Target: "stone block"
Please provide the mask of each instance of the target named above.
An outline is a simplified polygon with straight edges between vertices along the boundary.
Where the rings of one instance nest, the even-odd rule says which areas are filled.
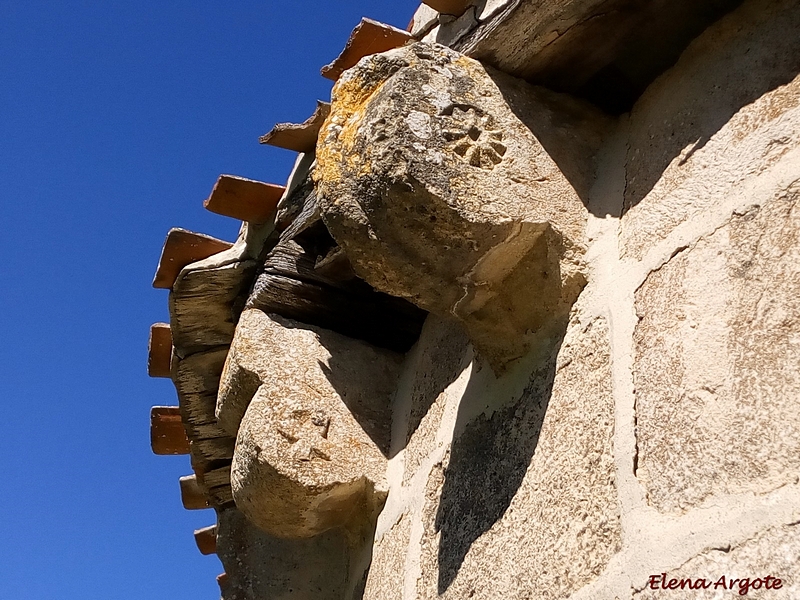
[[[472,0],[423,0],[423,4],[428,6],[440,13],[449,15],[458,16],[464,13],[471,4],[473,4]]]
[[[251,524],[238,509],[231,508],[220,512],[219,517],[216,552],[225,568],[227,577],[223,589],[222,600],[342,600],[345,596],[350,559],[347,545],[341,531],[332,531],[309,539],[297,540],[286,540],[270,536]]]
[[[634,375],[637,413],[638,476],[646,490],[649,503],[660,511],[679,512],[698,506],[715,494],[764,493],[797,479],[800,468],[800,417],[796,408],[800,392],[800,225],[800,183],[796,182],[761,205],[733,214],[727,223],[674,256],[669,262],[650,275],[636,293],[636,310],[640,320],[636,326]]]
[[[332,111],[321,132],[315,174],[323,220],[339,245],[343,247],[356,273],[376,289],[406,299],[435,314],[457,317],[465,326],[474,345],[498,370],[526,353],[532,336],[555,315],[567,312],[585,283],[582,271],[583,239],[587,213],[584,202],[594,174],[593,158],[608,122],[606,117],[588,105],[484,68],[481,64],[442,47],[419,43],[365,59],[339,79],[333,91]]]
[[[436,10],[422,3],[416,11],[409,25],[408,30],[414,38],[420,39],[433,28],[438,25],[439,15]]]
[[[255,525],[278,537],[309,537],[335,527],[372,520],[386,493],[385,472],[391,422],[390,401],[399,371],[401,356],[320,328],[305,325],[251,308],[243,312],[223,375],[218,404],[219,419],[231,429],[243,413],[234,454],[231,481],[236,504]]]
[[[638,260],[679,226],[723,204],[747,182],[756,179],[792,149],[800,146],[800,79],[797,66],[800,62],[800,6],[792,0],[751,0],[710,28],[689,46],[676,65],[657,80],[638,101],[631,113],[621,238],[622,256]]]
[[[371,600],[404,600],[404,578],[406,571],[406,559],[410,539],[411,523],[409,515],[404,513],[398,521],[375,542],[373,549],[372,563],[369,572],[363,598]]]
[[[418,581],[418,599],[461,599],[466,598],[560,600],[597,578],[621,545],[613,447],[614,416],[608,334],[605,320],[597,319],[587,325],[572,324],[558,353],[535,369],[521,398],[489,415],[483,414],[472,420],[454,440],[447,458],[430,473],[425,496],[421,565],[422,577]]]
[[[444,320],[435,316],[431,316],[427,319],[415,351],[415,359],[406,368],[411,369],[413,380],[409,391],[407,423],[404,456],[404,483],[409,480],[423,461],[436,447],[436,440],[446,403],[450,400],[457,402],[457,398],[451,398],[448,390],[465,369],[471,356],[468,339],[459,324],[451,320]]]
[[[633,600],[659,600],[666,598],[677,600],[712,600],[742,597],[768,600],[794,600],[800,596],[800,527],[796,524],[770,529],[734,547],[709,550],[683,564],[679,569],[664,574],[664,585],[669,586],[674,578],[677,588],[663,590],[661,577],[657,577],[652,584],[634,593]],[[689,583],[680,584],[682,580],[689,580],[695,588],[689,589]]]

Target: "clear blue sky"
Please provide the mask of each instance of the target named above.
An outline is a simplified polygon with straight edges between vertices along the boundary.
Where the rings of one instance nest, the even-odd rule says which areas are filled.
[[[180,505],[178,477],[190,473],[188,457],[155,457],[149,450],[149,406],[177,404],[172,382],[145,376],[149,324],[168,319],[167,293],[150,286],[165,235],[170,227],[179,226],[233,240],[239,223],[203,212],[202,202],[221,172],[284,184],[295,155],[259,145],[256,139],[278,121],[301,121],[312,113],[317,98],[328,99],[331,84],[319,76],[319,68],[337,55],[358,20],[364,15],[405,28],[418,2],[411,0],[209,2],[2,0],[0,4],[0,393],[2,404],[0,500],[0,600],[214,599],[220,594],[214,577],[223,570],[217,558],[199,555],[191,531],[213,523],[213,511],[184,511]]]

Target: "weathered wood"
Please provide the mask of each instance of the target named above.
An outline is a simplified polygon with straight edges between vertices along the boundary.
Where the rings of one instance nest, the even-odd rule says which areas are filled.
[[[198,480],[198,485],[202,488],[205,493],[209,493],[203,481],[204,474],[216,468],[220,468],[221,466],[230,465],[232,461],[228,460],[220,462],[219,461],[215,462],[206,460],[199,456],[194,452],[190,452],[190,461],[192,469],[197,476]]]
[[[214,414],[216,403],[216,391],[208,391],[206,392],[190,394],[179,392],[179,400],[184,420],[189,427],[211,424],[216,422]]]
[[[422,3],[434,9],[440,13],[445,14],[459,16],[463,14],[467,9],[467,8],[473,4],[472,0],[422,0]]]
[[[225,460],[231,461],[235,444],[235,438],[225,437],[202,439],[192,439],[191,444],[193,453],[201,460],[208,462],[212,462]]]
[[[460,25],[453,24],[452,31],[440,30],[439,40],[456,50],[510,74],[553,89],[582,96],[611,112],[625,112],[650,82],[674,62],[689,42],[713,22],[739,4],[741,0],[550,0],[540,2],[524,2],[520,0],[509,0],[464,35]]]
[[[201,475],[198,474],[198,480],[209,490],[216,487],[225,486],[230,486],[231,465],[225,466],[211,470]]]
[[[215,347],[229,345],[232,340],[236,322],[240,313],[244,294],[251,284],[254,276],[256,263],[252,261],[230,263],[221,267],[185,270],[175,282],[169,299],[171,323],[174,347],[177,355],[183,357]]]
[[[217,508],[231,504],[233,501],[230,480],[231,467],[229,463],[228,465],[211,469],[202,473],[197,472],[198,482],[208,491],[208,495],[213,505]]]
[[[163,377],[167,378],[171,377],[171,370],[170,370],[172,351],[172,341],[170,325],[166,323],[156,323],[151,326],[148,351],[148,373],[150,377]]]
[[[182,421],[179,407],[172,407],[156,406],[151,408],[151,448],[156,455],[184,455],[189,453],[189,440],[186,434]]]
[[[403,352],[408,351],[418,338],[426,313],[406,301],[376,291],[359,279],[340,281],[315,270],[317,254],[307,251],[294,240],[280,243],[267,257],[263,271],[258,277],[246,306],[324,328],[386,348]]]
[[[315,273],[327,279],[337,281],[350,281],[356,278],[356,274],[352,266],[343,249],[337,246],[333,248],[324,256],[318,256],[315,262],[314,269]]]
[[[179,480],[181,494],[181,498],[183,506],[186,510],[197,510],[209,508],[211,506],[206,495],[197,480],[197,475],[183,476]]]
[[[276,208],[285,190],[284,186],[257,181],[230,175],[221,175],[217,181],[210,195],[204,202],[204,208],[214,213],[253,223],[259,224],[267,222],[275,213]]]
[[[314,191],[314,184],[310,174],[309,174],[302,183],[295,188],[280,205],[277,212],[275,224],[275,231],[281,234],[290,226],[305,209],[307,213],[310,205],[312,214],[316,209],[317,205],[317,201]]]
[[[205,528],[193,531],[196,544],[201,554],[206,555],[216,554],[217,534],[217,526],[213,525]]]
[[[313,115],[301,124],[283,123],[276,124],[271,131],[259,138],[260,143],[274,146],[302,153],[306,153],[315,151],[318,135],[324,121],[330,113],[330,103],[317,101],[317,106]]]
[[[209,489],[209,492],[213,505],[218,508],[227,507],[233,505],[234,503],[231,486],[227,485],[228,486],[221,486]]]
[[[215,507],[219,508],[228,507],[234,505],[231,486],[220,486],[209,490],[209,494]]]
[[[228,346],[213,349],[209,351],[194,354],[184,359],[177,360],[175,368],[174,381],[184,421],[189,425],[203,425],[216,422],[215,413],[216,396],[224,363],[228,353]]]
[[[287,225],[280,235],[280,240],[290,240],[295,238],[304,231],[320,221],[319,204],[319,200],[316,194],[312,191],[305,199],[299,212]]]
[[[223,346],[204,352],[194,354],[184,359],[176,359],[173,379],[177,393],[182,417],[191,445],[193,456],[204,463],[232,459],[235,440],[229,436],[218,426],[215,414],[216,399],[220,377],[228,351],[228,346]]]
[[[330,64],[322,68],[321,75],[336,82],[341,75],[343,71],[356,65],[360,59],[368,55],[384,52],[401,46],[413,39],[409,32],[369,19],[363,18],[351,34],[342,53]]]
[[[191,263],[199,261],[230,248],[232,244],[209,236],[192,232],[176,228],[169,231],[162,252],[153,283],[154,288],[171,289],[182,269]]]

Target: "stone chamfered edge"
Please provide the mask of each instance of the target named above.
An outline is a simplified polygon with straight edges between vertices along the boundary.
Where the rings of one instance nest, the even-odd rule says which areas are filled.
[[[259,224],[269,221],[274,215],[278,203],[285,191],[285,187],[281,185],[271,184],[230,175],[220,175],[210,195],[205,201],[203,207],[211,212],[243,221]]]
[[[331,63],[322,68],[321,75],[336,82],[344,71],[354,66],[364,57],[370,55],[387,51],[403,45],[414,39],[409,32],[370,19],[364,18],[356,27],[351,34],[342,53]]]

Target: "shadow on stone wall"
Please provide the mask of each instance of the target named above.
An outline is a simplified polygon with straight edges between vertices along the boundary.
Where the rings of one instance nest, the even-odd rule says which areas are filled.
[[[320,328],[316,331],[319,341],[332,354],[327,365],[320,361],[319,366],[349,411],[364,431],[386,457],[390,459],[392,409],[391,404],[394,391],[396,387],[403,355],[385,349],[374,347],[374,367],[380,371],[371,370],[364,373],[353,364],[353,356],[341,350],[340,335]]]
[[[800,62],[800,7],[793,1],[777,0],[770,2],[750,2],[724,19],[688,48],[674,69],[657,80],[634,107],[631,114],[632,128],[627,160],[627,184],[625,190],[623,212],[627,212],[649,194],[672,162],[681,155],[679,166],[687,162],[698,151],[743,108],[773,90],[792,81],[798,75]]]
[[[441,395],[459,376],[468,364],[465,360],[469,346],[469,340],[461,325],[457,321],[438,318],[427,323],[425,333],[420,339],[419,356],[415,365],[416,371],[411,391],[410,407],[405,438],[403,444],[407,446],[434,404]]]
[[[441,533],[438,553],[439,569],[438,592],[443,594],[454,580],[473,542],[492,527],[505,513],[522,482],[536,450],[543,421],[549,404],[556,372],[556,359],[567,328],[568,319],[565,315],[554,325],[555,335],[551,335],[540,355],[547,357],[535,368],[520,398],[512,404],[498,409],[490,416],[483,414],[463,425],[476,406],[491,404],[474,385],[474,379],[470,381],[460,404],[453,442],[435,522],[436,530]]]
[[[570,184],[585,206],[589,208],[589,194],[595,178],[595,168],[594,159],[601,147],[604,139],[613,126],[613,120],[598,109],[587,102],[566,94],[557,93],[545,88],[533,86],[522,80],[487,67],[486,72],[495,83],[511,111],[531,132]]]

